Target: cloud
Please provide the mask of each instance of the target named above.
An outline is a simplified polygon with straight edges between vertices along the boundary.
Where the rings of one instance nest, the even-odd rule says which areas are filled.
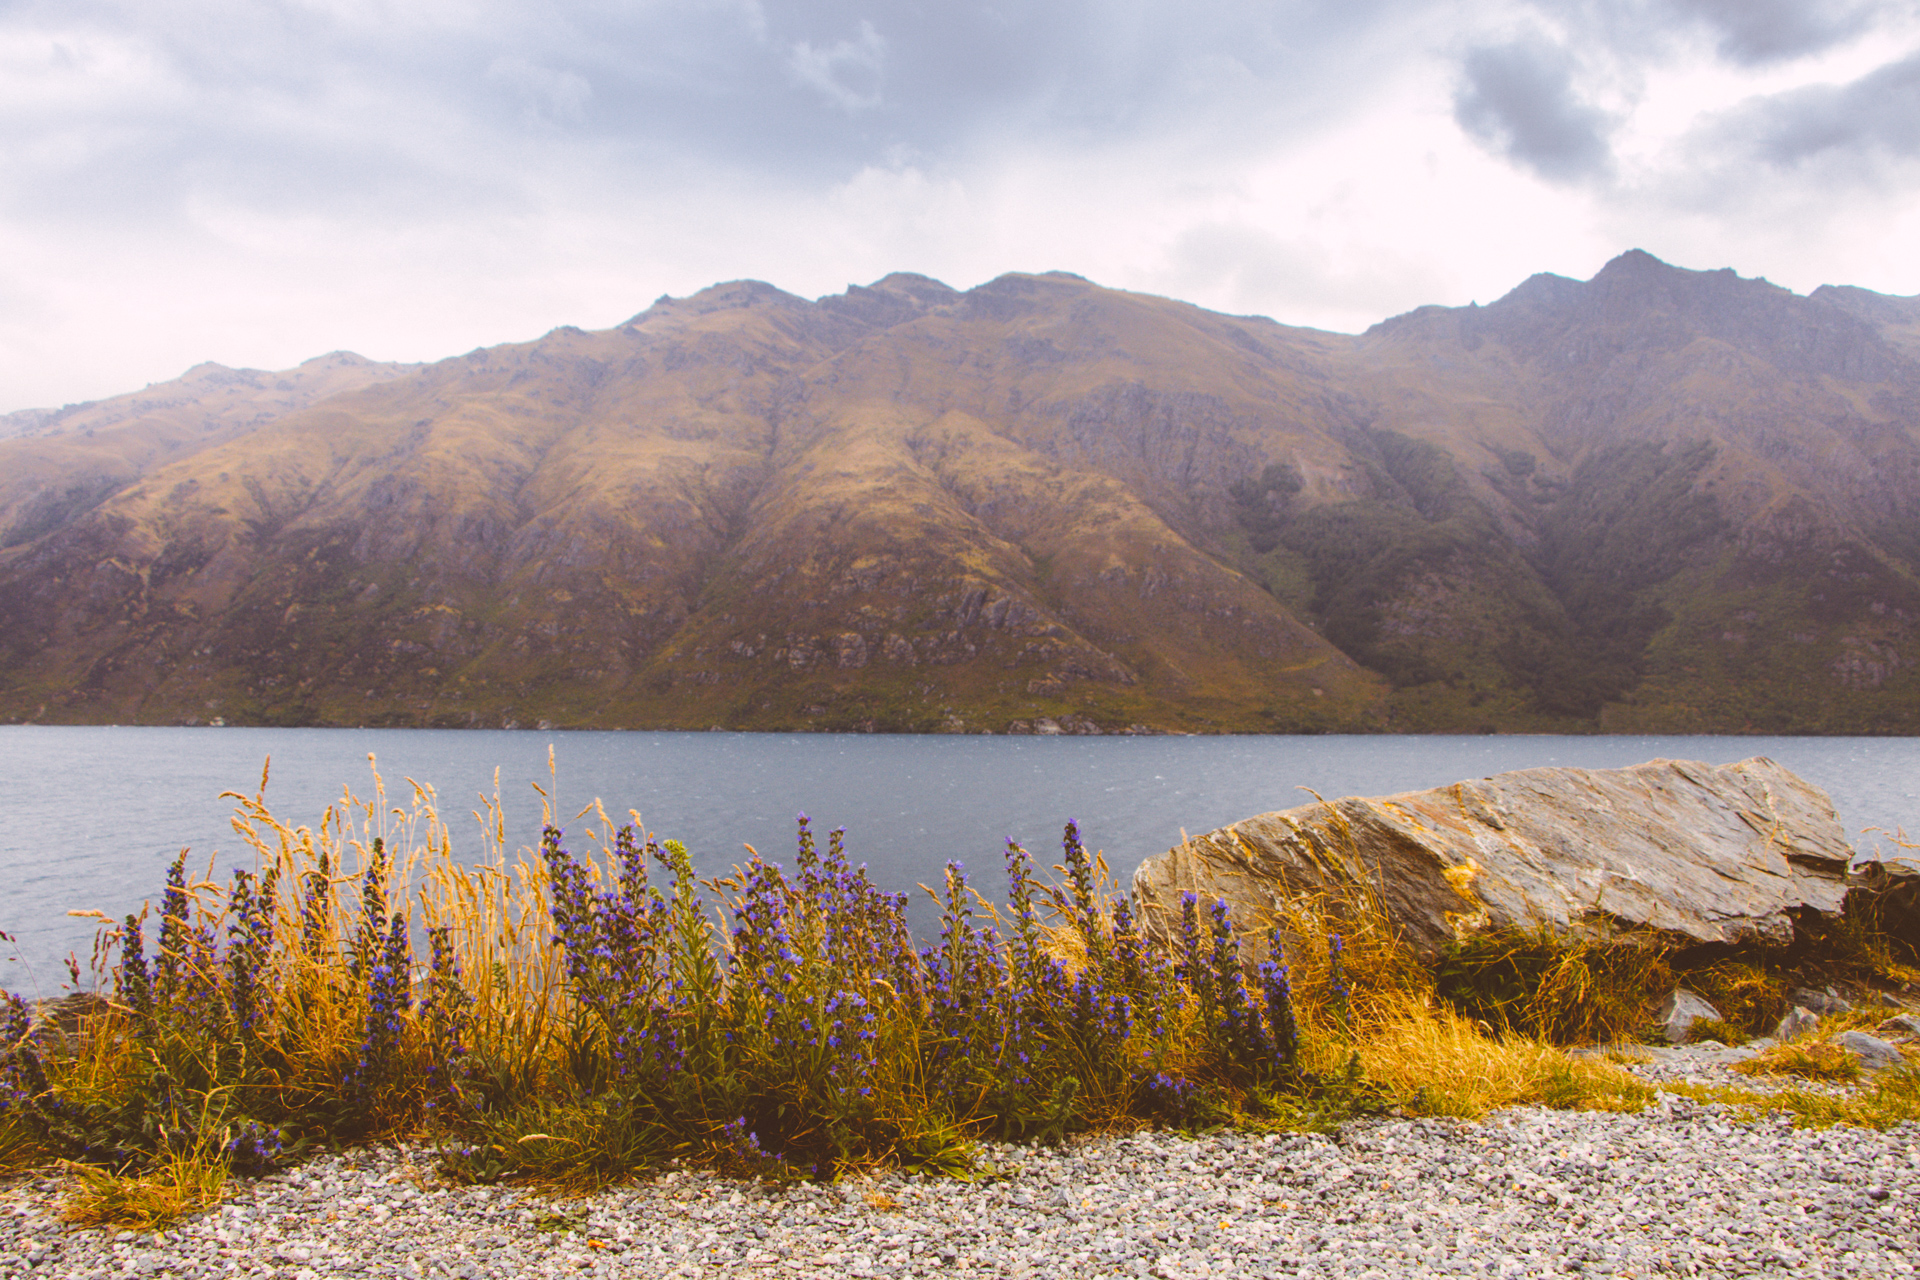
[[[966,287],[1010,269],[1061,270],[1283,320],[1355,328],[1423,302],[1486,301],[1537,269],[1580,275],[1628,245],[1772,278],[1920,288],[1920,195],[1910,71],[1871,50],[1920,48],[1920,0],[659,0],[168,0],[0,0],[0,409],[112,393],[208,359],[273,368],[343,345],[380,357],[426,358],[567,323],[613,324],[652,297],[749,274],[806,294],[908,268]]]
[[[877,107],[881,104],[886,43],[870,21],[861,19],[854,39],[838,41],[823,49],[803,40],[794,44],[787,61],[788,68],[798,82],[816,90],[842,109],[851,112]]]
[[[1723,58],[1743,65],[1760,65],[1817,53],[1860,34],[1881,14],[1898,6],[1873,0],[1717,0],[1665,0],[1676,14],[1705,26],[1718,36],[1718,51]]]
[[[1467,53],[1462,64],[1463,81],[1454,98],[1454,116],[1462,128],[1485,145],[1552,182],[1577,183],[1606,177],[1613,167],[1608,135],[1614,123],[1607,113],[1580,98],[1574,83],[1575,62],[1565,49],[1534,36],[1504,44],[1476,48]]]
[[[1809,240],[1832,234],[1842,217],[1857,229],[1861,216],[1879,208],[1883,221],[1898,217],[1900,208],[1912,208],[1920,183],[1920,50],[1843,83],[1810,85],[1752,97],[1700,119],[1675,141],[1645,185],[1644,197],[1696,217],[1773,223]]]
[[[1850,84],[1802,88],[1748,104],[1733,115],[1724,127],[1730,135],[1746,134],[1754,153],[1776,167],[1793,167],[1827,156],[1848,155],[1864,159],[1920,156],[1920,51],[1878,69]]]
[[[0,7],[0,164],[10,176],[0,200],[22,218],[191,225],[194,204],[345,209],[397,217],[456,217],[525,205],[531,161],[648,189],[668,173],[723,170],[818,189],[905,154],[948,165],[987,164],[1012,145],[1092,145],[1177,134],[1216,152],[1348,110],[1351,95],[1417,57],[1433,0],[1311,1],[1278,9],[1263,0],[1034,0],[1018,5],[871,6],[870,0],[557,0],[536,10],[508,0],[445,0],[400,6],[342,0],[264,5],[238,0],[178,0],[162,11],[140,0],[16,0]]]
[[[1534,25],[1554,32],[1562,41],[1589,57],[1615,61],[1626,71],[1678,61],[1714,61],[1744,69],[1758,69],[1816,56],[1870,33],[1898,26],[1915,15],[1915,0],[1520,0],[1522,11]],[[1515,17],[1490,4],[1481,9],[1481,21],[1496,24]]]

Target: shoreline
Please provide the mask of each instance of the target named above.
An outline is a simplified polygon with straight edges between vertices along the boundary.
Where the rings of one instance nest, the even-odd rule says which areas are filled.
[[[333,1153],[261,1180],[236,1180],[222,1205],[155,1235],[61,1228],[54,1220],[61,1179],[41,1173],[0,1186],[0,1277],[123,1273],[317,1280],[320,1276],[419,1277],[848,1275],[856,1277],[1116,1277],[1557,1275],[1912,1276],[1920,1259],[1920,1122],[1887,1129],[1795,1129],[1779,1114],[1744,1119],[1730,1108],[1668,1093],[1639,1114],[1512,1108],[1478,1119],[1365,1119],[1329,1135],[1141,1132],[1079,1138],[1058,1149],[988,1146],[983,1153],[1002,1176],[971,1183],[884,1170],[831,1183],[773,1187],[680,1168],[580,1198],[554,1197],[521,1187],[448,1187],[434,1176],[432,1148],[403,1144]],[[1655,1084],[1674,1075],[1735,1079],[1708,1054],[1627,1067]]]

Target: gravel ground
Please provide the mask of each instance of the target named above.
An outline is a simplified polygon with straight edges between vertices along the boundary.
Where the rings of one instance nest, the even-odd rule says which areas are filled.
[[[1882,1133],[1850,1129],[1795,1131],[1779,1118],[1743,1123],[1726,1110],[1663,1094],[1660,1105],[1636,1116],[1512,1109],[1476,1123],[1408,1119],[1355,1122],[1336,1135],[1186,1137],[1154,1132],[1081,1141],[1055,1151],[995,1147],[987,1154],[1004,1176],[977,1184],[891,1174],[781,1190],[683,1170],[579,1200],[552,1200],[520,1189],[448,1188],[434,1178],[430,1150],[397,1146],[331,1155],[270,1179],[235,1184],[225,1205],[159,1235],[71,1230],[58,1223],[60,1180],[36,1177],[0,1189],[0,1276],[417,1277],[822,1275],[827,1276],[1326,1276],[1909,1276],[1920,1266],[1920,1124]],[[1636,1069],[1651,1078],[1731,1079],[1713,1050],[1664,1051]]]

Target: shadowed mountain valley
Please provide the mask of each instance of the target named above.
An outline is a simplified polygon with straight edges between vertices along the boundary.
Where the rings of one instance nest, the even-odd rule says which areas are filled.
[[[0,417],[0,719],[81,722],[572,726],[993,732],[1486,730],[1920,733],[1913,631],[1920,595],[1920,300],[1827,286],[1806,297],[1728,272],[1685,272],[1633,251],[1585,282],[1537,275],[1488,307],[1418,309],[1353,337],[1222,315],[1061,275],[1009,275],[964,293],[911,274],[811,302],[747,281],[668,300],[603,333],[568,329],[424,366],[381,365],[341,353],[278,375],[200,366],[178,382],[97,404]]]

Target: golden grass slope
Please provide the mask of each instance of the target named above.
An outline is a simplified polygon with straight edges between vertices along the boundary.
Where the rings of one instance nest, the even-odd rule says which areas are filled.
[[[374,362],[348,352],[335,352],[284,371],[235,370],[211,363],[199,365],[174,381],[151,385],[143,391],[59,410],[30,410],[0,416],[0,547],[21,544],[77,518],[99,501],[153,467],[247,433],[275,419],[337,394],[399,376],[412,367]]]
[[[1687,272],[1629,253],[1587,283],[1538,276],[1489,308],[1422,309],[1355,337],[1288,328],[1052,275],[1010,275],[965,293],[907,274],[812,303],[748,281],[661,302],[605,333],[567,329],[359,384],[247,423],[236,391],[194,441],[162,446],[152,407],[117,439],[112,483],[0,553],[0,715],[17,719],[889,729],[1153,728],[1209,731],[1411,728],[1812,728],[1838,716],[1870,728],[1920,727],[1920,665],[1910,658],[1920,506],[1920,370],[1902,344],[1903,300],[1794,294],[1726,273]]]
[[[535,717],[586,723],[825,723],[856,727],[1003,727],[1024,715],[1083,716],[1108,725],[1167,720],[1174,701],[1194,727],[1235,727],[1278,706],[1333,724],[1379,701],[1380,686],[1237,571],[1194,547],[1124,482],[1022,444],[979,415],[996,374],[967,368],[969,343],[1019,344],[1028,325],[978,306],[890,347],[867,325],[746,283],[659,305],[611,333],[557,331],[538,342],[484,351],[332,400],[150,472],[64,536],[15,551],[7,570],[44,591],[12,631],[42,629],[26,694],[76,718],[164,717],[482,723]],[[1040,364],[1024,400],[1043,449],[1062,404],[1112,379],[1125,362],[1096,338],[1068,376]],[[1073,283],[1070,289],[1119,313],[1170,307]],[[969,510],[983,482],[1005,491],[991,510]],[[1163,507],[1179,501],[1173,484],[1143,475]],[[77,574],[90,586],[77,606],[68,587]]]

